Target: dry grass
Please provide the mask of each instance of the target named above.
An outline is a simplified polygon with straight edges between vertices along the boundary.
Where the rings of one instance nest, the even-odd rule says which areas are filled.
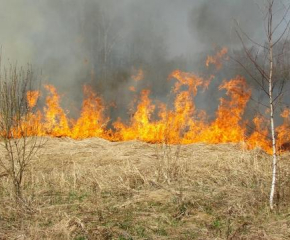
[[[135,141],[119,143],[113,143],[100,139],[90,139],[79,141],[68,139],[48,139],[47,143],[40,151],[33,161],[32,168],[26,173],[24,192],[26,202],[20,210],[15,208],[9,179],[0,173],[0,239],[73,239],[77,240],[92,239],[269,239],[290,239],[290,172],[289,155],[285,154],[281,159],[279,195],[275,196],[280,204],[275,213],[269,212],[268,199],[271,176],[271,158],[260,150],[250,151],[243,151],[236,145],[211,145],[199,144],[183,146],[170,146],[152,145]]]

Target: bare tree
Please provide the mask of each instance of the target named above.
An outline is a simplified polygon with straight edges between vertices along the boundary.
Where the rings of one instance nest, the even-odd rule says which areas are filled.
[[[286,6],[282,1],[274,0],[264,0],[264,4],[261,9],[264,16],[264,25],[266,36],[265,43],[260,43],[254,40],[250,37],[238,26],[237,34],[241,41],[247,57],[253,65],[254,69],[258,74],[252,72],[242,63],[238,61],[247,72],[249,76],[253,79],[269,101],[265,105],[269,113],[269,120],[272,148],[272,180],[269,198],[270,209],[274,210],[274,198],[276,185],[278,157],[277,153],[276,118],[277,112],[276,107],[283,97],[283,94],[286,80],[283,76],[287,76],[279,70],[279,66],[281,60],[285,54],[285,47],[288,43],[287,39],[290,21],[287,17],[290,7],[290,5]],[[249,40],[253,47],[249,48],[245,43],[245,40]]]
[[[1,70],[0,75],[0,143],[5,150],[5,156],[0,156],[0,168],[4,169],[5,174],[9,176],[12,182],[14,191],[15,198],[18,203],[23,200],[22,187],[25,172],[27,169],[33,156],[39,148],[41,143],[40,138],[35,137],[37,128],[31,121],[31,106],[29,103],[30,94],[32,93],[30,90],[32,86],[33,74],[31,67],[26,70],[15,65],[11,65],[7,68],[0,67]]]

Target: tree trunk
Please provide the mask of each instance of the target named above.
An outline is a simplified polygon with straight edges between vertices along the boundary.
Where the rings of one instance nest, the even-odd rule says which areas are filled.
[[[269,56],[270,67],[269,72],[269,94],[270,114],[271,131],[272,145],[273,152],[272,173],[272,181],[270,195],[269,204],[270,202],[270,209],[273,210],[274,208],[274,203],[273,205],[275,192],[276,182],[277,162],[276,141],[275,129],[274,116],[273,95],[273,54],[272,33],[272,20],[270,23],[270,30],[269,41],[270,45]]]

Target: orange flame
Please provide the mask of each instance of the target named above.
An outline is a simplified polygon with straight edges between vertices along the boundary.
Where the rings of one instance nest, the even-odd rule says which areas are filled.
[[[246,83],[244,78],[238,76],[238,77],[229,81],[225,81],[220,85],[219,90],[226,89],[226,94],[230,99],[220,98],[220,104],[218,110],[216,114],[216,119],[204,130],[203,130],[199,136],[199,141],[203,142],[212,143],[225,143],[232,142],[236,143],[244,141],[245,128],[241,122],[245,107],[251,95],[251,92]]]
[[[288,108],[287,108],[282,111],[281,116],[282,117],[284,121],[282,125],[280,125],[277,129],[277,139],[278,147],[279,147],[281,151],[285,150],[287,149],[284,149],[286,145],[288,145],[288,149],[289,151],[290,135],[289,137],[290,121],[290,109]]]
[[[93,91],[89,86],[84,86],[84,91],[85,99],[84,99],[81,113],[80,117],[73,126],[72,130],[71,137],[75,139],[80,139],[92,137],[105,137],[104,135],[105,131],[104,128],[108,119],[104,118],[104,114],[103,113],[105,109],[102,99],[96,95]]]
[[[133,75],[131,76],[134,81],[140,81],[144,79],[144,73],[142,69],[141,68],[137,70],[135,68],[133,71]]]
[[[40,91],[28,91],[27,94],[28,107],[31,109],[34,108],[40,96]]]
[[[150,99],[150,90],[141,91],[136,108],[127,124],[120,119],[112,123],[114,129],[108,130],[108,123],[110,119],[105,115],[106,108],[103,100],[88,86],[83,86],[84,97],[80,117],[76,119],[70,119],[60,105],[60,97],[54,86],[46,84],[45,88],[48,93],[44,109],[35,111],[37,102],[41,95],[40,91],[31,91],[27,93],[27,100],[30,111],[23,125],[31,135],[59,137],[70,137],[76,139],[82,139],[92,137],[100,137],[114,141],[124,141],[136,139],[151,143],[188,144],[200,142],[209,143],[234,143],[245,142],[249,149],[260,147],[271,154],[271,144],[268,138],[269,134],[267,121],[260,115],[255,116],[253,122],[255,126],[249,135],[246,125],[247,121],[243,120],[243,115],[251,95],[251,91],[243,77],[238,76],[228,81],[224,80],[219,87],[219,91],[225,91],[225,96],[220,99],[218,108],[215,114],[215,119],[210,121],[205,111],[197,109],[195,102],[195,98],[199,90],[206,91],[214,76],[206,79],[192,73],[175,70],[168,77],[175,80],[171,93],[174,99],[172,107],[161,102],[157,103]],[[286,108],[281,115],[285,123],[277,128],[277,137],[279,146],[290,142],[289,132],[290,124],[289,120],[290,110]],[[216,56],[208,58],[207,65],[212,63],[219,67],[220,60],[225,57],[227,50],[223,49]],[[144,76],[143,70],[138,70],[138,74],[131,77],[139,82]],[[21,137],[21,133],[16,129],[12,135]],[[131,91],[136,90],[132,86]]]
[[[266,152],[271,153],[272,153],[271,145],[270,141],[267,136],[269,135],[268,126],[266,119],[261,115],[257,115],[253,120],[253,122],[255,126],[254,130],[250,136],[247,140],[247,145],[252,149],[258,147],[259,147],[265,150]]]
[[[89,86],[84,86],[84,100],[80,116],[77,120],[69,119],[67,115],[60,105],[60,98],[54,86],[46,84],[45,88],[48,92],[44,109],[29,113],[29,121],[24,123],[31,126],[39,126],[36,133],[31,129],[31,135],[49,136],[58,137],[70,137],[76,139],[80,139],[92,137],[100,137],[115,141],[124,141],[136,139],[143,141],[154,143],[166,142],[170,144],[187,144],[200,142],[211,143],[231,143],[246,142],[250,149],[259,146],[270,153],[271,151],[270,144],[267,138],[268,132],[265,120],[260,116],[256,116],[253,121],[256,129],[248,138],[246,135],[246,124],[242,118],[248,101],[251,95],[251,90],[247,85],[245,79],[239,76],[229,81],[224,80],[218,89],[221,91],[226,91],[226,97],[220,99],[220,103],[216,113],[216,117],[213,121],[209,121],[205,112],[197,109],[195,105],[195,97],[199,89],[205,89],[212,78],[208,79],[204,79],[194,74],[176,70],[170,74],[169,78],[174,78],[176,82],[173,87],[174,101],[173,107],[169,107],[163,103],[154,104],[150,98],[150,90],[142,90],[136,109],[132,115],[130,121],[127,125],[120,119],[113,123],[114,131],[107,129],[107,124],[109,120],[105,115],[105,105],[102,99],[96,95]],[[284,142],[290,140],[286,132],[290,124],[287,119],[290,113],[289,109],[282,114],[287,123],[277,129],[279,133],[278,138]],[[35,91],[27,94],[30,109],[34,108],[41,93]]]
[[[57,92],[54,86],[50,85],[45,85],[46,90],[49,91],[50,95],[46,97],[46,106],[44,110],[45,117],[43,126],[45,133],[51,136],[56,137],[69,137],[71,136],[71,132],[69,127],[69,123],[67,119],[67,117],[63,109],[59,106],[60,97]]]
[[[214,64],[217,70],[220,70],[222,67],[222,62],[223,60],[227,60],[229,58],[226,56],[228,52],[228,49],[225,47],[223,47],[216,55],[212,56],[208,56],[206,61],[206,65],[208,68],[210,64]]]

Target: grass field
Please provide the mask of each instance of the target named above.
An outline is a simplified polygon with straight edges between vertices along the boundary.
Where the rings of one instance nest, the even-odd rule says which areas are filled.
[[[25,202],[21,208],[15,205],[9,179],[0,171],[0,239],[38,239],[72,239],[76,240],[95,239],[242,239],[263,239],[290,239],[290,154],[284,154],[280,160],[278,193],[276,197],[277,206],[275,212],[269,212],[268,201],[271,178],[271,157],[258,149],[251,151],[242,150],[241,146],[230,144],[214,145],[198,144],[177,146],[153,145],[135,141],[113,143],[97,138],[78,141],[68,139],[48,138],[46,143],[34,158],[30,168],[25,174],[24,189]]]

